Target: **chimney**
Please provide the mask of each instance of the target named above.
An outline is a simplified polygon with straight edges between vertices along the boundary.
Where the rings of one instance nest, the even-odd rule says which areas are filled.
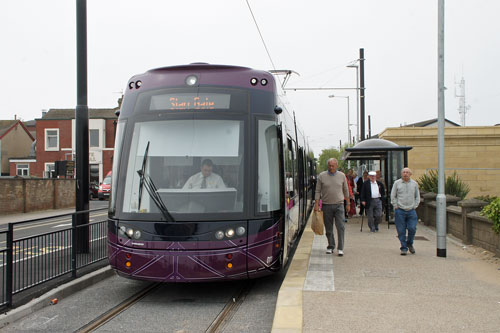
[[[42,109],[42,119],[47,113],[47,109]]]
[[[15,113],[14,117],[14,120],[17,120],[17,115]]]

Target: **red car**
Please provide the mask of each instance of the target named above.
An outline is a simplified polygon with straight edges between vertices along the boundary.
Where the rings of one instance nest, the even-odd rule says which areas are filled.
[[[111,189],[111,170],[106,176],[103,181],[99,186],[98,192],[98,196],[99,200],[103,200],[106,198],[110,199],[109,198]]]

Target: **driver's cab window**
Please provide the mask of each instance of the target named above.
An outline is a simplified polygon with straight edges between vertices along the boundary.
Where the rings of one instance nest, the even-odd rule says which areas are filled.
[[[136,123],[131,147],[124,198],[124,212],[156,213],[161,209],[156,202],[161,201],[170,213],[202,213],[243,212],[243,178],[244,174],[243,153],[244,141],[243,122],[235,120],[177,120]],[[153,191],[148,190],[149,180],[154,184]]]

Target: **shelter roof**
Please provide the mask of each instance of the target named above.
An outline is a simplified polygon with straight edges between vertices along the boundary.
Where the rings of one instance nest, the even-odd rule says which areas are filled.
[[[346,148],[341,158],[343,160],[377,160],[386,158],[389,151],[407,151],[413,148],[409,146],[400,146],[393,142],[388,140],[375,138],[362,141],[350,148]]]

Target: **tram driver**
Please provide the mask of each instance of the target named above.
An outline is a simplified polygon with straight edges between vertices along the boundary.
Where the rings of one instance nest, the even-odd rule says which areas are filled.
[[[226,188],[222,178],[217,174],[212,172],[213,170],[213,162],[209,159],[205,159],[202,163],[200,172],[195,174],[189,178],[185,184],[184,183],[183,189],[207,189],[222,188]]]

